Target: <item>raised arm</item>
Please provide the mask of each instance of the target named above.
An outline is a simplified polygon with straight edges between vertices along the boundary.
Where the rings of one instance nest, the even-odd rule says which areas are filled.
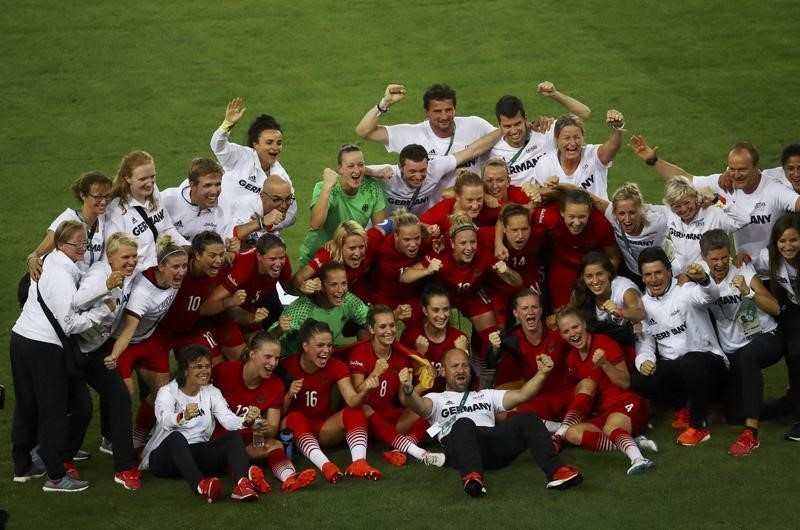
[[[540,391],[548,375],[553,368],[553,361],[551,357],[545,354],[541,354],[536,357],[536,362],[538,370],[536,374],[524,384],[521,388],[513,390],[508,390],[503,397],[503,407],[507,410],[511,410],[519,405],[528,401]]]
[[[537,85],[537,92],[541,95],[552,99],[561,105],[569,112],[585,120],[589,118],[591,110],[587,105],[557,90],[553,83],[548,81],[543,81]]]
[[[426,418],[430,415],[433,409],[433,402],[428,398],[420,396],[416,391],[413,384],[413,370],[410,368],[404,368],[398,374],[400,382],[402,394],[401,403],[421,417]]]
[[[692,175],[680,167],[658,157],[657,152],[659,147],[650,148],[643,136],[633,135],[628,145],[640,159],[650,166],[667,182],[675,176],[680,175],[692,179]]]
[[[497,128],[483,136],[482,137],[458,152],[452,153],[456,160],[456,165],[459,166],[489,151],[502,137],[502,130]]]
[[[400,283],[412,283],[426,277],[434,274],[441,269],[442,264],[440,260],[436,258],[432,258],[427,266],[423,265],[421,262],[405,269],[402,273],[399,279]]]
[[[326,222],[329,211],[329,202],[331,192],[339,177],[335,171],[329,168],[325,168],[322,175],[322,187],[316,202],[311,209],[310,220],[311,229],[318,230],[322,228]]]
[[[625,125],[624,120],[624,116],[618,111],[614,109],[609,109],[607,113],[606,121],[611,128],[611,132],[607,141],[598,149],[597,154],[600,161],[605,165],[610,164],[618,152],[622,144],[622,137]]]
[[[212,136],[211,143],[211,148],[218,160],[224,165],[229,164],[237,146],[229,142],[229,132],[236,125],[247,109],[242,107],[243,99],[236,97],[229,102],[226,108],[225,118]]]
[[[403,85],[395,84],[391,84],[386,87],[384,95],[378,103],[374,107],[370,108],[361,120],[356,126],[355,131],[358,136],[367,140],[387,145],[389,140],[387,131],[385,127],[378,124],[380,117],[387,112],[389,107],[403,99],[406,94],[406,90]]]

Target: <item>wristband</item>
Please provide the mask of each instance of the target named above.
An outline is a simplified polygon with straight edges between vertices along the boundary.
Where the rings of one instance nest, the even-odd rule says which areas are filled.
[[[387,235],[393,231],[393,221],[390,219],[385,219],[385,220],[381,222],[376,225],[375,226],[383,230]]]
[[[659,160],[658,156],[654,154],[652,157],[645,160],[645,163],[650,166],[654,166],[657,162]]]
[[[263,219],[260,215],[257,219],[259,228],[259,230],[263,231],[264,229]]]
[[[755,289],[750,288],[748,294],[742,296],[747,299],[752,299],[755,297],[756,293],[754,290]]]
[[[388,113],[388,106],[386,103],[384,98],[380,98],[382,99],[377,103],[376,107],[378,111],[381,115],[386,113],[387,111]]]
[[[612,130],[619,131],[623,132],[626,131],[625,127],[625,123],[623,120],[623,123],[621,125],[617,126],[611,125]]]
[[[219,129],[225,132],[229,132],[235,125],[235,123],[231,122],[226,119],[220,124]]]

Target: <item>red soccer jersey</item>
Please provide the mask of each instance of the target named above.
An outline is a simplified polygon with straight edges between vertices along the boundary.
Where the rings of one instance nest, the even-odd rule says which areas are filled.
[[[400,387],[398,374],[403,368],[412,367],[409,358],[401,352],[393,351],[387,360],[389,367],[379,378],[379,386],[370,392],[368,403],[376,412],[399,407],[394,403]],[[368,377],[374,369],[378,358],[374,353],[370,342],[365,342],[356,347],[350,354],[349,361],[349,368],[351,373],[358,374]]]
[[[514,185],[510,185],[508,189],[507,195],[508,199],[504,201],[499,201],[502,206],[509,204],[515,204],[526,205],[531,202],[531,198],[525,193],[521,187]]]
[[[382,241],[372,269],[372,287],[374,291],[372,301],[377,304],[384,304],[393,308],[401,304],[409,304],[414,305],[418,303],[420,295],[421,282],[407,283],[400,283],[399,279],[405,269],[418,262],[419,258],[432,250],[430,243],[423,242],[414,258],[410,258],[397,251],[395,244],[395,234],[391,233]]]
[[[540,253],[545,244],[546,234],[539,224],[531,228],[531,236],[521,250],[515,250],[504,237],[503,241],[510,255],[506,261],[508,267],[520,274],[522,278],[522,287],[514,287],[505,282],[496,274],[489,274],[487,285],[491,297],[494,292],[509,295],[516,294],[520,289],[539,285],[540,275]],[[483,227],[478,230],[479,246],[486,248],[494,248],[495,229],[488,227]]]
[[[366,303],[372,301],[372,286],[369,285],[368,274],[374,262],[384,238],[384,235],[382,231],[374,227],[366,231],[367,237],[367,243],[365,259],[361,263],[358,268],[352,268],[346,265],[346,272],[348,284],[348,290],[354,294]],[[317,271],[324,265],[331,262],[332,258],[328,250],[323,246],[318,250],[314,256],[308,263],[316,275]]]
[[[574,269],[578,268],[581,258],[588,252],[594,250],[602,251],[604,247],[612,247],[616,245],[613,228],[603,214],[591,208],[588,222],[581,234],[575,235],[570,232],[564,222],[557,204],[554,204],[540,210],[536,221],[547,230],[553,243],[552,263]]]
[[[463,331],[449,325],[447,326],[444,340],[440,343],[436,343],[431,340],[425,332],[423,324],[412,324],[405,328],[400,338],[400,343],[415,351],[415,342],[418,336],[423,336],[428,339],[429,343],[428,349],[424,355],[434,366],[437,371],[441,366],[441,360],[446,352],[455,347],[455,342],[459,337],[464,335]]]
[[[592,362],[592,357],[595,350],[599,348],[604,350],[608,362],[614,365],[621,361],[625,362],[625,356],[621,348],[614,340],[607,336],[595,333],[591,338],[589,353],[585,360],[581,359],[576,349],[572,347],[567,356],[566,363],[572,379],[578,381],[585,378],[590,378],[598,384],[598,389],[595,401],[595,410],[603,411],[612,403],[626,392],[615,385],[600,367],[595,367]]]
[[[345,363],[333,357],[329,358],[325,367],[313,373],[306,372],[300,365],[301,354],[282,359],[281,364],[284,369],[294,380],[303,379],[303,384],[300,391],[290,404],[289,411],[302,413],[306,418],[323,421],[332,415],[331,400],[332,389],[340,379],[349,378],[349,371]]]
[[[443,199],[434,205],[420,216],[420,221],[429,225],[438,225],[443,235],[447,237],[450,227],[449,217],[453,212],[453,208],[456,201],[455,197],[448,199]],[[477,218],[472,221],[478,226],[494,226],[499,216],[500,208],[491,208],[484,205],[481,209]]]
[[[196,325],[200,319],[199,309],[202,304],[209,296],[216,286],[223,281],[229,271],[229,267],[223,267],[215,277],[202,276],[197,278],[188,271],[176,296],[169,310],[159,324],[159,327],[178,335],[190,332]],[[188,270],[192,270],[194,261],[191,257],[188,264]]]
[[[226,400],[231,410],[237,415],[244,416],[249,406],[258,406],[263,413],[269,409],[281,409],[285,392],[283,383],[279,378],[274,376],[264,381],[257,387],[253,389],[246,387],[242,378],[244,362],[236,360],[219,363],[213,369],[213,384],[219,389]],[[246,446],[252,442],[252,429],[248,427],[240,431]],[[214,433],[214,438],[227,431],[217,423]]]
[[[433,276],[444,285],[452,295],[451,305],[458,307],[460,299],[473,296],[480,287],[484,278],[488,275],[496,275],[492,268],[496,262],[493,254],[492,247],[481,246],[479,242],[475,255],[469,264],[460,264],[455,261],[452,254],[452,249],[448,246],[440,253],[429,253],[422,259],[421,264],[426,268],[432,259],[437,258],[441,260],[442,264],[441,268]]]
[[[523,379],[527,381],[538,373],[536,359],[538,355],[545,354],[551,357],[554,365],[544,384],[540,393],[549,392],[561,386],[567,378],[567,368],[566,359],[570,348],[557,331],[545,327],[541,342],[537,345],[531,344],[526,338],[521,328],[517,327],[513,333],[518,339],[520,349],[519,366]]]
[[[254,247],[237,254],[229,273],[225,275],[222,283],[228,292],[232,293],[239,289],[245,289],[247,296],[245,301],[241,306],[245,311],[254,312],[258,306],[258,302],[267,294],[275,290],[277,282],[287,282],[291,279],[292,273],[291,263],[288,254],[284,266],[277,279],[266,275],[259,274],[257,264],[257,251]]]

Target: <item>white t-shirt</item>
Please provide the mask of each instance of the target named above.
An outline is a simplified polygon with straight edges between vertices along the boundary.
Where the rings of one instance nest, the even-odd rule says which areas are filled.
[[[547,153],[556,149],[554,137],[554,124],[543,134],[531,130],[528,140],[523,147],[514,147],[508,144],[505,138],[501,138],[494,146],[490,152],[489,157],[501,156],[506,162],[511,184],[519,186],[534,181],[534,170],[539,160]]]
[[[482,118],[475,116],[460,117],[456,116],[454,120],[455,130],[453,135],[443,138],[438,137],[431,128],[428,120],[415,124],[400,124],[384,126],[388,136],[387,151],[397,153],[410,144],[418,144],[423,146],[431,159],[456,153],[495,129],[491,124]],[[480,175],[480,170],[477,158],[467,162],[461,166]],[[454,185],[454,172],[445,176],[445,187]]]
[[[124,313],[135,316],[140,319],[136,330],[130,341],[131,344],[140,343],[152,335],[157,325],[169,309],[179,290],[171,287],[163,288],[155,284],[148,276],[151,276],[156,268],[152,266],[151,271],[145,271],[141,273],[143,277],[135,283],[135,287],[131,293]],[[116,339],[119,335],[119,328],[112,333]]]
[[[89,247],[86,250],[83,261],[76,264],[83,271],[87,270],[93,263],[104,259],[104,251],[105,239],[112,234],[106,233],[107,227],[106,213],[97,217],[97,227],[93,234]],[[75,209],[68,208],[54,220],[48,228],[48,231],[55,232],[59,225],[65,221],[75,221],[84,222]],[[87,239],[92,227],[87,225]]]
[[[731,262],[727,276],[717,284],[719,288],[719,297],[711,303],[709,307],[715,319],[716,325],[717,337],[724,353],[731,354],[747,345],[754,335],[758,333],[771,331],[777,327],[775,320],[767,313],[759,308],[753,299],[744,298],[740,291],[732,283],[733,278],[738,275],[742,275],[748,287],[756,274],[755,269],[748,263],[737,269]],[[708,273],[708,264],[703,262],[704,267]]]
[[[639,235],[627,235],[615,217],[613,203],[609,204],[604,214],[613,227],[616,241],[626,265],[629,270],[638,275],[638,256],[644,249],[655,246],[662,246],[668,230],[668,216],[669,210],[666,206],[645,204],[643,209],[647,222]]]
[[[609,299],[621,310],[627,308],[623,297],[628,290],[632,289],[641,295],[641,293],[637,286],[630,280],[620,276],[616,276],[611,283],[611,291]],[[595,306],[596,316],[598,320],[612,323],[618,325],[623,325],[626,321],[626,319],[618,317],[600,309]]]
[[[470,391],[461,413],[456,413],[465,393],[450,391],[438,393],[429,393],[424,396],[432,401],[432,411],[425,419],[432,425],[445,423],[450,418],[457,414],[457,418],[470,418],[476,426],[495,427],[495,414],[505,412],[503,405],[503,397],[506,390],[489,390]]]
[[[789,301],[796,305],[800,305],[800,298],[795,291],[795,286],[797,278],[797,271],[795,267],[790,264],[781,256],[776,275],[778,283],[787,293]],[[760,277],[769,278],[769,252],[767,248],[762,248],[758,255],[753,260],[753,264]]]
[[[668,230],[667,235],[674,250],[674,255],[671,260],[673,273],[675,275],[685,272],[688,265],[694,262],[700,262],[701,258],[699,240],[704,232],[714,229],[721,229],[728,233],[734,232],[747,224],[749,219],[737,205],[730,205],[724,210],[716,206],[711,206],[707,208],[700,208],[695,218],[688,223],[684,223],[678,215],[667,208]]]
[[[433,158],[429,161],[426,176],[418,190],[411,187],[404,180],[397,165],[382,165],[370,166],[371,169],[378,170],[391,167],[393,174],[389,180],[377,179],[383,190],[387,205],[385,212],[388,218],[397,210],[402,208],[419,216],[440,200],[442,191],[446,187],[441,184],[446,176],[454,171],[456,167],[456,158],[452,155]]]
[[[264,182],[269,175],[265,173],[255,150],[248,147],[229,142],[229,133],[218,129],[212,135],[211,148],[224,170],[222,182],[222,191],[218,200],[225,218],[231,218],[231,209],[238,200],[251,194],[259,195]],[[269,174],[280,175],[289,182],[292,194],[296,194],[290,177],[278,160],[269,169]],[[292,225],[296,217],[297,207],[297,200],[289,208],[285,219],[281,224],[281,229]]]
[[[744,211],[748,211],[750,218],[750,223],[733,234],[737,252],[746,252],[752,257],[759,253],[769,239],[772,226],[783,213],[795,211],[795,204],[800,195],[783,187],[762,176],[756,189],[748,195],[741,190],[736,189],[730,194],[721,189],[718,184],[720,173],[708,176],[694,176],[693,185],[698,189],[709,187],[728,201],[736,204]]]
[[[550,151],[540,158],[534,169],[534,177],[537,182],[544,184],[547,178],[554,175],[558,177],[559,181],[574,185],[604,199],[608,199],[607,189],[608,185],[608,169],[612,164],[605,165],[600,160],[597,153],[602,144],[591,144],[583,147],[580,163],[572,175],[567,175],[560,164],[558,150]]]
[[[232,238],[234,229],[237,226],[261,218],[265,215],[264,210],[263,203],[259,195],[244,196],[235,204],[231,211],[232,217],[229,218],[223,232],[225,238]],[[274,226],[272,230],[257,230],[248,235],[247,243],[254,245],[260,236],[269,232],[279,236],[281,227],[285,225],[286,217],[283,221]]]
[[[205,231],[212,231],[222,235],[222,215],[219,207],[200,209],[200,207],[192,203],[190,197],[190,186],[186,185],[167,189],[161,192],[161,199],[170,215],[177,231],[190,242],[198,233]]]
[[[786,176],[784,170],[782,166],[777,167],[763,170],[762,175],[766,177],[770,180],[785,187],[789,190],[794,191],[794,189],[791,183]]]

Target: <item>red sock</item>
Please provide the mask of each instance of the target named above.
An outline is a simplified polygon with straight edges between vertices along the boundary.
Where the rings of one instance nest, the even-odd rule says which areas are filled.
[[[583,432],[580,444],[581,447],[594,451],[612,451],[616,450],[616,447],[612,440],[606,436],[603,432],[587,430]]]
[[[593,397],[588,394],[582,393],[577,393],[574,397],[569,405],[564,419],[562,423],[563,425],[570,426],[580,423],[586,418],[591,410],[593,402]]]
[[[407,435],[415,444],[419,445],[420,443],[425,437],[427,433],[428,425],[427,421],[422,418],[418,418],[408,431]]]
[[[148,401],[144,400],[140,404],[136,417],[136,424],[149,432],[156,423],[156,420],[154,408]]]
[[[616,428],[611,432],[609,437],[620,451],[632,458],[637,457],[641,457],[641,453],[638,448],[634,439],[628,432],[621,428]]]
[[[413,442],[408,436],[400,434],[388,421],[377,413],[373,413],[368,419],[369,429],[377,438],[397,450],[405,453]]]
[[[346,440],[351,452],[352,460],[354,461],[366,458],[367,442],[367,418],[360,408],[345,407],[342,412],[342,420],[345,428],[346,436]]]
[[[328,460],[321,450],[318,440],[312,434],[307,420],[304,415],[298,412],[290,412],[285,419],[285,426],[293,432],[295,445],[299,451],[316,465],[320,469]]]
[[[267,454],[267,459],[270,469],[274,476],[282,482],[284,481],[290,476],[296,473],[296,471],[292,463],[288,458],[283,447],[274,449]]]

